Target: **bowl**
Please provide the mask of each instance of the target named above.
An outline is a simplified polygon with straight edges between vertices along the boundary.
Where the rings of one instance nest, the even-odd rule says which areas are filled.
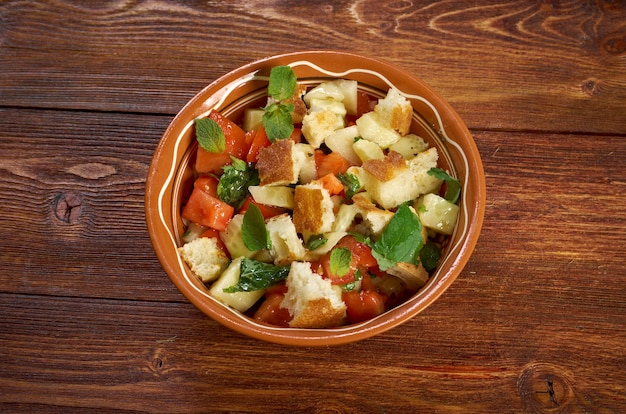
[[[384,332],[414,317],[430,305],[453,283],[468,261],[478,239],[484,215],[486,193],[484,172],[478,150],[470,133],[462,120],[449,103],[422,81],[404,70],[377,59],[336,51],[306,51],[279,55],[262,59],[236,69],[214,81],[190,100],[174,118],[159,142],[152,160],[146,182],[145,207],[147,226],[153,247],[162,266],[174,284],[187,299],[205,314],[227,327],[254,338],[280,344],[306,346],[337,345],[365,339]],[[359,88],[376,97],[384,97],[390,87],[395,87],[411,101],[414,111],[411,129],[439,150],[439,165],[462,183],[459,218],[437,269],[425,286],[405,302],[373,319],[357,324],[325,329],[282,328],[258,322],[224,305],[209,295],[208,288],[195,277],[180,258],[177,249],[181,244],[184,228],[180,215],[181,205],[191,186],[192,174],[190,159],[195,145],[194,120],[207,115],[210,110],[216,109],[232,119],[240,117],[244,108],[263,99],[266,93],[270,68],[280,65],[291,66],[301,84],[314,85],[325,80],[340,78],[357,80]]]

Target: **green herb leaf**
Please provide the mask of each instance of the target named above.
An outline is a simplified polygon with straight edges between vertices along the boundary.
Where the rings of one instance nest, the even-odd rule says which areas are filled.
[[[276,66],[271,69],[268,87],[268,95],[278,101],[286,100],[292,97],[295,92],[297,84],[297,78],[291,67],[287,66]]]
[[[427,173],[432,176],[440,180],[444,180],[446,184],[446,191],[444,197],[446,200],[452,203],[456,203],[459,198],[461,190],[461,186],[459,180],[452,177],[446,172],[439,168],[431,168]]]
[[[335,275],[341,277],[347,274],[349,270],[352,259],[352,255],[349,249],[345,248],[335,248],[331,251],[330,258],[330,271]]]
[[[248,194],[248,186],[259,185],[259,179],[258,172],[251,164],[247,164],[241,160],[231,156],[232,165],[223,167],[223,173],[219,180],[217,188],[217,195],[223,201],[237,208],[239,207]]]
[[[440,247],[436,244],[430,241],[428,241],[424,246],[420,252],[420,260],[425,269],[429,272],[436,268],[441,255],[441,251]]]
[[[356,288],[357,284],[357,282],[361,280],[363,275],[361,273],[358,268],[355,273],[355,280],[344,285],[342,285],[342,289],[345,291],[352,291]]]
[[[344,174],[339,174],[338,177],[342,184],[347,187],[346,192],[346,198],[351,199],[362,187],[356,175],[348,173]]]
[[[266,289],[286,279],[290,270],[290,266],[281,267],[247,258],[243,258],[240,267],[240,275],[239,282],[235,285],[222,290],[227,293],[248,292]]]
[[[262,117],[262,123],[270,142],[274,142],[278,139],[285,139],[290,137],[294,129],[292,117],[291,113],[294,107],[293,104],[286,104],[274,103],[265,108],[265,112]]]
[[[317,234],[309,237],[306,244],[306,248],[309,250],[314,250],[320,247],[325,244],[329,240],[322,234]]]
[[[252,251],[257,251],[271,248],[271,241],[269,233],[266,226],[264,218],[260,210],[256,205],[251,203],[245,213],[243,218],[242,229],[242,239],[246,247]]]
[[[372,248],[372,254],[376,259],[381,270],[385,271],[399,262],[404,262],[416,264],[419,251],[423,248],[422,225],[419,219],[409,208],[406,204],[402,204],[398,209],[388,224],[383,231],[380,237],[374,244]]]
[[[205,150],[212,153],[221,153],[225,151],[225,136],[223,130],[216,122],[209,118],[200,118],[195,120],[196,134],[196,138],[200,147]]]

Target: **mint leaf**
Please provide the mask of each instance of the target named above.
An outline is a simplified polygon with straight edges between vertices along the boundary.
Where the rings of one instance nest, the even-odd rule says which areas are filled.
[[[418,256],[419,252],[423,246],[422,225],[419,219],[409,208],[406,204],[402,204],[398,209],[388,224],[383,231],[380,237],[374,244],[372,248],[372,254],[376,259],[381,270],[385,271],[399,262],[404,262],[417,264]]]
[[[209,118],[200,118],[195,120],[196,134],[196,138],[200,147],[205,150],[212,153],[222,153],[225,149],[225,136],[223,130],[216,122]]]
[[[431,168],[427,173],[432,176],[440,180],[445,181],[446,185],[446,189],[444,197],[446,200],[452,203],[456,203],[459,198],[461,190],[460,181],[452,177],[446,172],[439,168]]]
[[[339,174],[338,177],[341,182],[347,187],[345,194],[346,194],[346,198],[350,199],[361,189],[361,185],[356,175],[348,173],[344,174]]]
[[[222,290],[227,293],[248,292],[266,289],[286,279],[290,270],[290,266],[281,267],[247,258],[243,258],[240,267],[240,275],[239,282],[235,285]]]
[[[342,289],[347,292],[352,291],[357,287],[357,282],[361,280],[362,279],[362,275],[359,269],[357,269],[355,273],[355,280],[344,285],[342,285]]]
[[[430,241],[428,241],[424,246],[420,252],[420,260],[425,269],[429,272],[435,269],[439,261],[441,255],[441,251],[440,247],[436,244]]]
[[[271,69],[268,87],[268,95],[278,101],[290,99],[295,93],[297,82],[297,78],[291,67],[287,66],[276,66]]]
[[[329,240],[322,234],[317,234],[309,237],[307,241],[306,248],[309,250],[314,250],[320,247],[325,244]]]
[[[251,251],[257,251],[271,248],[271,241],[269,233],[266,226],[264,218],[259,208],[255,204],[251,203],[245,213],[243,218],[242,229],[242,239],[246,247]]]
[[[349,249],[345,248],[335,248],[331,251],[330,258],[330,270],[332,274],[341,277],[347,274],[350,269],[350,265],[352,260],[352,255]]]
[[[232,165],[223,167],[223,173],[218,182],[217,191],[218,198],[234,207],[239,208],[241,204],[248,194],[248,186],[259,185],[259,179],[258,172],[251,164],[247,164],[241,160],[231,156]]]
[[[278,139],[285,139],[290,137],[294,129],[292,117],[291,113],[294,107],[293,104],[285,104],[275,103],[265,107],[265,112],[262,117],[262,123],[268,138],[270,142],[274,142]]]

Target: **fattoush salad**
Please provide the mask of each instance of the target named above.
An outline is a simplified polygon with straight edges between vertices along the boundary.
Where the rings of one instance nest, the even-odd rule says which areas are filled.
[[[410,131],[413,111],[412,104],[393,87],[384,98],[377,99],[358,89],[356,80],[333,79],[310,87],[300,84],[289,66],[276,66],[270,72],[266,105],[262,108],[246,108],[242,119],[232,120],[215,111],[194,121],[198,147],[195,159],[193,188],[183,204],[181,214],[186,229],[179,253],[193,274],[206,284],[215,299],[260,322],[283,327],[306,328],[330,328],[369,320],[405,301],[427,283],[455,226],[459,211],[460,182],[438,166],[438,151]]]

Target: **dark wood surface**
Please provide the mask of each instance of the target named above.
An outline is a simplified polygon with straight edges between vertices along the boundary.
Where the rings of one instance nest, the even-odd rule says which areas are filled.
[[[622,1],[358,1],[106,1],[0,1],[0,412],[300,412],[304,413],[515,412],[626,412],[626,3]],[[473,133],[484,163],[488,189],[485,224],[475,252],[461,276],[439,300],[411,321],[375,338],[339,347],[303,349],[268,344],[233,333],[197,311],[173,286],[155,258],[146,229],[143,208],[144,183],[153,150],[174,114],[201,88],[233,68],[270,54],[309,49],[345,50],[385,59],[422,78],[453,104]]]

